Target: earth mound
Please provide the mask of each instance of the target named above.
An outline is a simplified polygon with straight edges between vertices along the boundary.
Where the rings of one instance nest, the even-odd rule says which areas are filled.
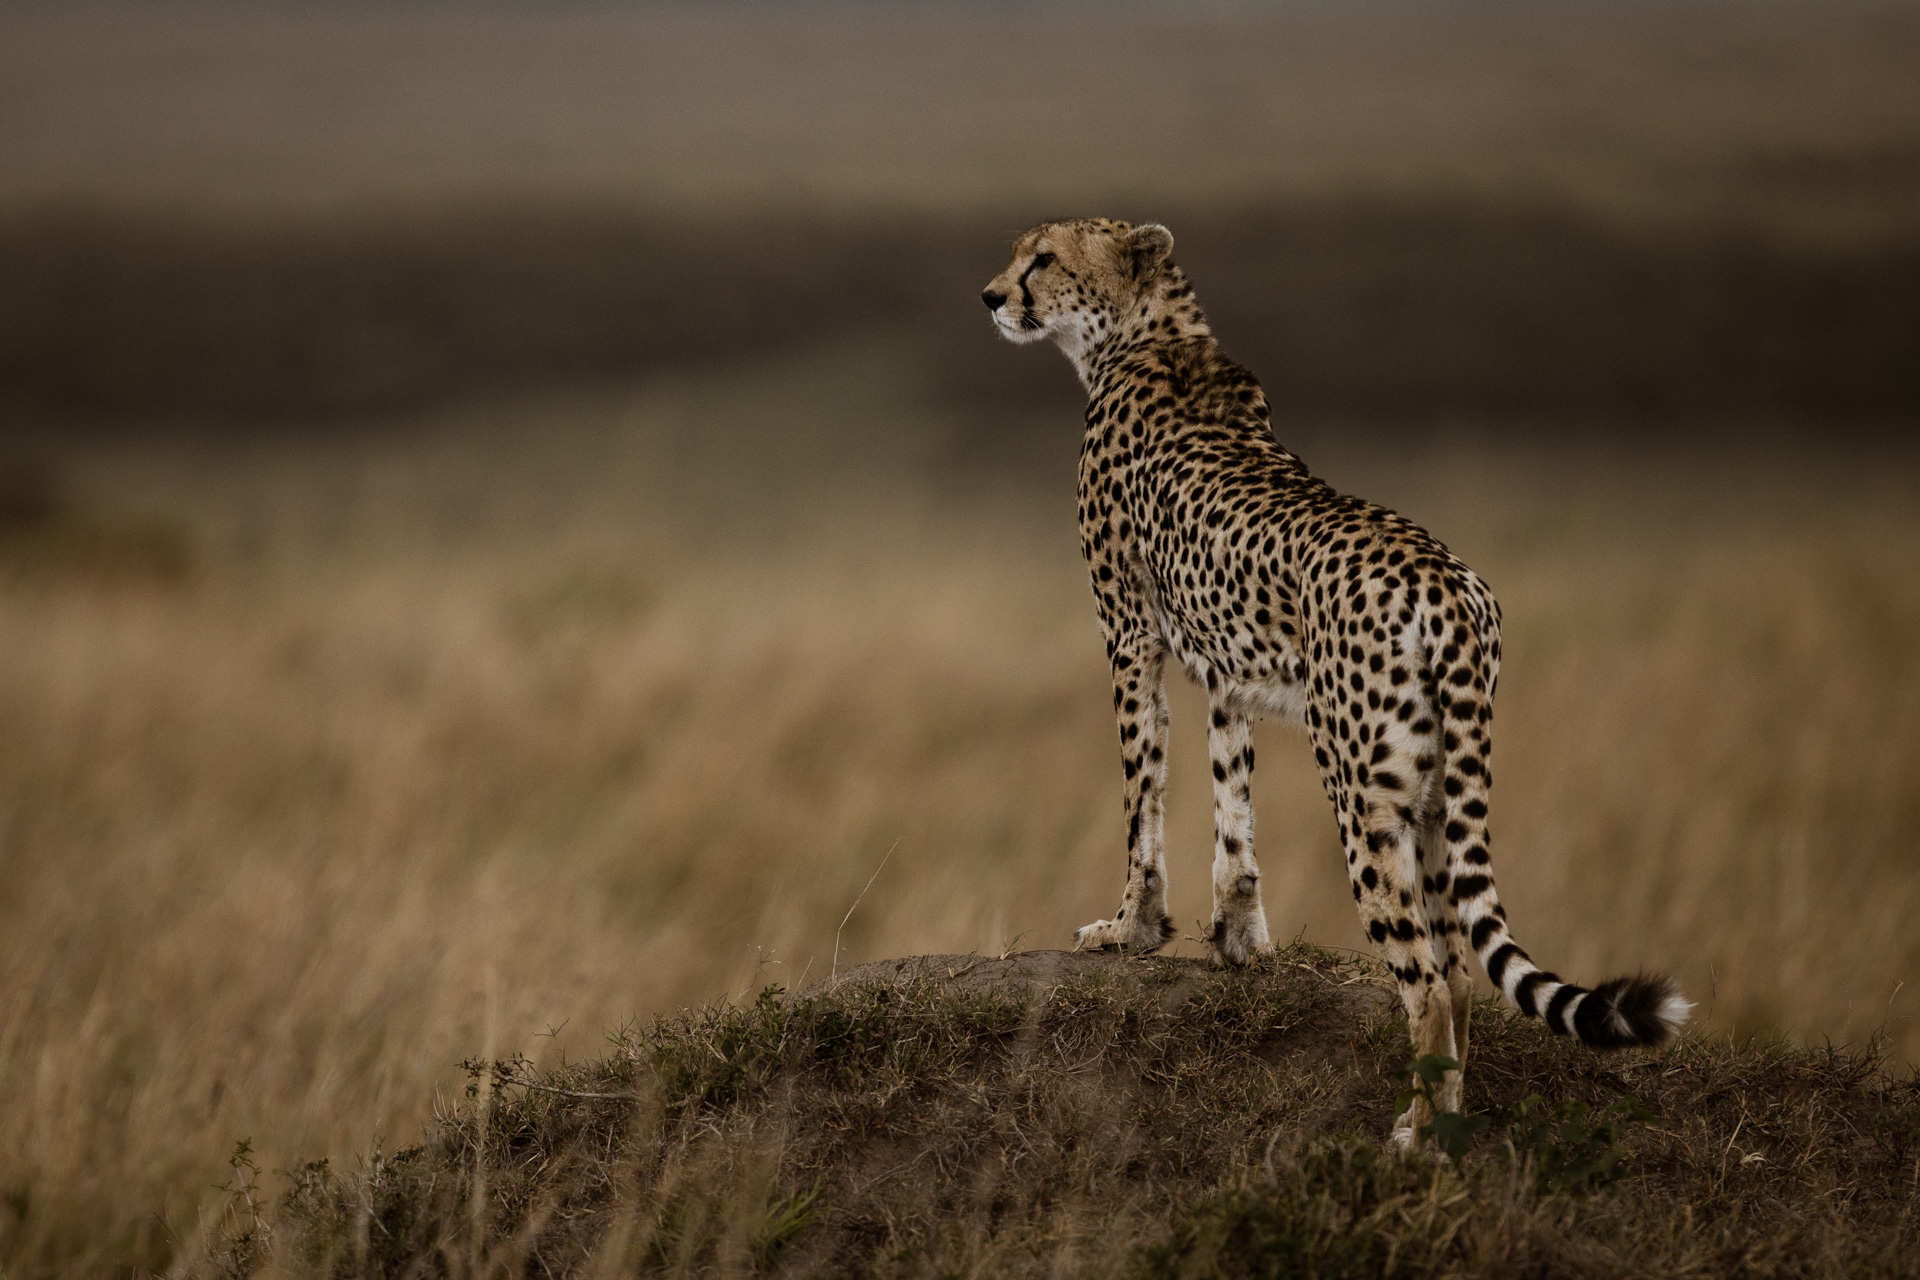
[[[925,956],[860,965],[793,994],[770,986],[751,1001],[686,1011],[617,1034],[607,1058],[540,1069],[522,1059],[469,1063],[471,1100],[439,1117],[419,1146],[369,1156],[356,1171],[304,1166],[277,1208],[228,1215],[241,1228],[209,1242],[210,1269],[334,1275],[643,1274],[878,1276],[1901,1275],[1920,1244],[1920,1081],[1889,1079],[1877,1054],[1689,1037],[1662,1051],[1596,1055],[1488,1002],[1476,1007],[1465,1108],[1485,1129],[1455,1161],[1400,1156],[1382,1145],[1408,1061],[1404,1017],[1374,963],[1295,943],[1240,971],[1214,971],[1198,960],[1052,952]]]

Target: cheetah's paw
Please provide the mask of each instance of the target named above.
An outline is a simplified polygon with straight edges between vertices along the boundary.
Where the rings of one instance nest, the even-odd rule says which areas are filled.
[[[1170,917],[1162,915],[1156,924],[1143,914],[1131,920],[1102,920],[1078,929],[1075,934],[1075,951],[1109,951],[1135,955],[1150,954],[1165,946],[1174,936],[1175,928]]]
[[[1270,945],[1263,917],[1257,914],[1234,920],[1214,920],[1205,937],[1213,964],[1219,967],[1245,967],[1255,955],[1269,951]]]
[[[1397,1117],[1389,1134],[1389,1144],[1394,1151],[1401,1155],[1420,1155],[1436,1164],[1449,1165],[1453,1163],[1451,1157],[1434,1143],[1423,1142],[1419,1131],[1432,1120],[1430,1108],[1423,1100],[1412,1105]]]
[[[1402,1156],[1421,1156],[1435,1165],[1448,1166],[1453,1164],[1452,1157],[1435,1145],[1421,1143],[1415,1130],[1403,1120],[1397,1121],[1389,1136],[1389,1144],[1393,1151]]]

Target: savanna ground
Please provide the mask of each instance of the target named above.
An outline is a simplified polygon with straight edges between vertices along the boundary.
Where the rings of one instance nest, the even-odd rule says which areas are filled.
[[[19,1278],[241,1266],[845,1271],[897,1274],[1258,1271],[1302,1239],[1356,1273],[1823,1274],[1912,1271],[1914,987],[1920,984],[1920,457],[1911,441],[1920,321],[1920,29],[1904,9],[1541,12],[1024,15],[1017,49],[1076,48],[1045,78],[1009,54],[1002,10],[894,13],[8,10],[0,28],[0,1081],[0,1268]],[[1378,1162],[1401,1047],[1358,970],[1304,949],[1247,979],[1192,974],[1193,942],[1143,970],[993,959],[957,997],[936,982],[760,1003],[882,957],[1057,947],[1114,905],[1123,863],[1107,677],[1071,527],[1077,395],[1057,355],[995,346],[973,295],[1034,216],[1090,210],[1166,217],[1226,343],[1275,389],[1283,438],[1323,475],[1424,522],[1485,575],[1507,611],[1493,822],[1502,895],[1526,946],[1570,977],[1668,968],[1700,1004],[1701,1034],[1663,1058],[1587,1058],[1491,1016],[1469,1075],[1469,1109],[1637,1095],[1663,1118],[1630,1136],[1620,1199],[1542,1199],[1498,1161],[1499,1122],[1463,1174]],[[1361,946],[1325,801],[1299,741],[1264,726],[1255,789],[1272,932],[1330,948]],[[1210,818],[1198,697],[1175,689],[1171,891],[1182,924],[1204,919]],[[644,1095],[615,1109],[462,1073],[460,1060],[517,1058],[516,1079]],[[265,1248],[228,1159],[245,1139],[268,1224]]]

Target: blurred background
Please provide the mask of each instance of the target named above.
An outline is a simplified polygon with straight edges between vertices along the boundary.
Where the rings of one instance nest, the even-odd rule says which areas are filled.
[[[1018,231],[1050,215],[1163,220],[1226,348],[1266,381],[1281,438],[1325,477],[1422,521],[1486,576],[1506,607],[1494,859],[1518,934],[1546,964],[1589,981],[1644,965],[1678,972],[1710,1033],[1877,1045],[1901,1071],[1920,1058],[1920,449],[1920,16],[1912,6],[1761,3],[1018,5],[262,3],[0,4],[0,1080],[0,1265],[10,1277],[160,1270],[192,1256],[242,1138],[267,1170],[403,1147],[459,1090],[464,1055],[590,1056],[619,1023],[888,955],[1061,946],[1116,903],[1125,861],[1107,674],[1075,543],[1073,477],[1082,394],[1059,355],[997,343],[976,298]],[[1273,935],[1360,948],[1329,812],[1300,741],[1265,725],[1255,789]],[[1190,935],[1206,916],[1210,815],[1199,698],[1176,690],[1170,845],[1174,909]]]

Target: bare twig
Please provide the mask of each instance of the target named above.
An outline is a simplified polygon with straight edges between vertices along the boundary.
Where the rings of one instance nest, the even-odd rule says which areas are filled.
[[[595,1092],[571,1090],[538,1084],[526,1081],[509,1079],[501,1082],[505,1084],[577,1099],[639,1101],[639,1095],[632,1092]]]
[[[900,838],[897,838],[887,853],[849,909],[836,932],[832,969],[830,973],[830,980],[837,975],[837,960],[840,947],[840,938],[845,926],[871,886],[885,866],[900,843]]]
[[[486,1063],[476,1063],[469,1065],[470,1072],[485,1072],[491,1079],[495,1090],[507,1087],[517,1087],[577,1099],[635,1101],[640,1100],[640,1095],[629,1091],[603,1092],[575,1090],[536,1083],[523,1077],[522,1070],[530,1065],[519,1059]]]

